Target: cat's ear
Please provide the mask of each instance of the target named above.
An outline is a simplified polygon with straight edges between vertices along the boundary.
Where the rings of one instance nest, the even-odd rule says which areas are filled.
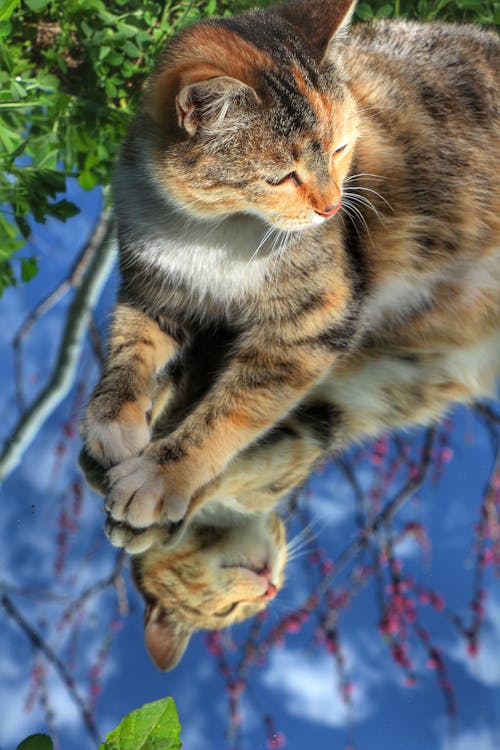
[[[334,38],[342,34],[349,24],[356,5],[357,0],[288,0],[288,2],[274,6],[270,10],[283,17],[300,31],[301,35],[308,39],[314,49],[317,62],[320,63],[327,56],[329,47]]]
[[[145,644],[151,658],[158,669],[165,671],[173,669],[181,659],[188,645],[192,632],[182,624],[177,621],[164,610],[158,602],[147,606],[145,616]]]
[[[233,32],[214,22],[201,22],[183,31],[169,46],[159,60],[153,74],[149,79],[144,102],[146,111],[159,126],[169,129],[176,128],[178,124],[188,133],[192,134],[198,126],[201,108],[205,108],[205,114],[216,114],[216,119],[234,111],[234,105],[244,98],[255,104],[258,99],[255,89],[257,81],[254,72],[257,66],[269,62],[266,55]]]
[[[254,103],[258,101],[255,90],[241,81],[228,76],[218,76],[208,80],[200,81],[184,86],[177,95],[175,100],[177,120],[180,127],[185,129],[189,135],[193,135],[200,126],[212,132],[231,127],[238,127],[241,120],[242,106],[245,101]]]

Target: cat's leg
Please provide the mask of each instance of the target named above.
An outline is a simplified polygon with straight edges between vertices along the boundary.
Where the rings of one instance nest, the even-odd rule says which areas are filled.
[[[317,463],[328,451],[332,432],[336,430],[337,414],[328,404],[313,401],[298,408],[283,422],[278,425],[268,434],[239,454],[229,463],[224,472],[198,492],[192,499],[182,524],[154,524],[144,529],[136,529],[123,522],[117,522],[110,515],[106,523],[106,532],[111,543],[133,554],[141,553],[153,545],[172,546],[178,543],[192,519],[196,517],[197,522],[210,524],[211,514],[219,519],[221,505],[242,514],[268,513],[289,492],[305,481]],[[94,467],[88,464],[83,467],[87,474],[87,482],[92,480]],[[102,492],[103,475],[101,471],[100,486]]]
[[[183,518],[195,493],[218,476],[229,462],[242,450],[267,432],[296,405],[327,372],[336,355],[329,347],[294,346],[273,351],[273,342],[247,342],[246,347],[240,346],[229,366],[222,374],[212,389],[172,435],[149,445],[141,456],[123,462],[109,472],[110,490],[107,501],[107,508],[115,520],[140,528],[159,522],[178,521]]]
[[[125,303],[119,303],[114,311],[109,343],[109,353],[103,374],[91,397],[85,412],[81,428],[87,451],[101,464],[108,467],[140,453],[150,441],[150,429],[148,423],[151,409],[155,376],[167,362],[173,358],[179,348],[177,342],[161,329],[158,323],[139,310]],[[164,394],[169,390],[163,386]]]

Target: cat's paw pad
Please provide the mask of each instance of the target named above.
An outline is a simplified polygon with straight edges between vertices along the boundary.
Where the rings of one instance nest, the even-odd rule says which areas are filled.
[[[105,532],[108,539],[113,546],[125,549],[128,554],[141,554],[153,546],[170,547],[174,546],[180,539],[183,535],[185,530],[185,523],[181,522],[164,525],[155,525],[142,529],[135,529],[121,522],[116,522],[112,517],[108,515],[105,525]]]
[[[184,517],[188,508],[190,496],[180,491],[169,476],[170,473],[175,474],[175,470],[167,469],[145,455],[123,461],[108,472],[108,477],[110,489],[106,503],[106,508],[115,521],[123,522],[135,528],[142,529],[157,523],[178,522]]]
[[[146,420],[146,413],[151,407],[150,399],[144,399],[144,403],[135,402],[124,404],[116,420],[106,420],[95,416],[96,409],[90,406],[82,424],[82,432],[87,451],[102,465],[107,467],[115,465],[129,458],[139,455],[150,442],[151,438],[151,432]]]

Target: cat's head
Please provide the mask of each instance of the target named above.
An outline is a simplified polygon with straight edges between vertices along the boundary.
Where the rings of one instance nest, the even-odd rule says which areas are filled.
[[[132,571],[135,583],[145,601],[145,643],[152,660],[159,669],[171,670],[181,658],[193,633],[199,630],[221,629],[252,616],[265,608],[273,598],[283,583],[286,560],[286,537],[283,523],[275,513],[239,517],[238,521],[219,526],[191,524],[179,543],[170,549],[157,545],[132,558]]]
[[[335,58],[336,39],[352,13],[353,0],[297,0],[262,11],[252,11],[227,19],[206,20],[191,27],[174,39],[158,63],[147,88],[144,110],[149,121],[156,123],[152,129],[139,125],[148,138],[154,132],[154,157],[151,162],[155,180],[178,205],[194,215],[215,217],[240,212],[255,214],[269,224],[283,230],[300,229],[321,223],[340,209],[342,183],[349,170],[357,134],[356,108]]]

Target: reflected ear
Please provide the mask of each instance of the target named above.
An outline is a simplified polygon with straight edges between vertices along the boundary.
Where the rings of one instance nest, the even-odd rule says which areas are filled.
[[[258,98],[254,89],[237,79],[227,76],[218,76],[207,80],[199,81],[190,85],[184,86],[177,95],[175,101],[176,106],[177,120],[180,127],[185,129],[189,135],[193,135],[200,126],[214,132],[222,128],[227,128],[230,120],[232,126],[237,126],[241,118],[241,106],[245,100],[257,102]]]
[[[288,0],[288,2],[274,6],[269,10],[283,17],[300,31],[301,35],[311,43],[316,53],[316,60],[319,64],[328,53],[328,48],[333,39],[343,31],[349,23],[354,12],[357,0]]]
[[[171,618],[164,610],[159,603],[147,606],[145,614],[145,644],[149,654],[156,667],[163,671],[169,671],[177,665],[184,653],[188,645],[192,632]]]

